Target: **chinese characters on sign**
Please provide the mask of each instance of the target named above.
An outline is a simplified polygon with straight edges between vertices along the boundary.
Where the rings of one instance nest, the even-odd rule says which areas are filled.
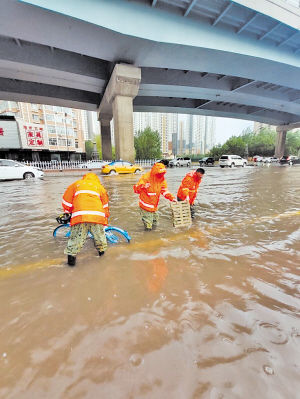
[[[43,128],[28,126],[24,125],[24,129],[26,134],[28,147],[29,146],[32,147],[40,147],[44,145],[43,134]]]
[[[4,136],[4,130],[1,126],[0,129],[0,136]]]

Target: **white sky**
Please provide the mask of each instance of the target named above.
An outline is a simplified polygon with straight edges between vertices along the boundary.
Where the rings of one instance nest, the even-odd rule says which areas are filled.
[[[216,144],[224,144],[228,138],[234,135],[240,135],[244,129],[250,127],[252,130],[254,127],[254,122],[245,120],[238,119],[224,118],[216,117]],[[179,121],[186,121],[187,117],[187,114],[178,114]]]
[[[216,117],[216,144],[223,144],[229,138],[234,135],[240,135],[244,129],[248,128],[249,126],[252,130],[254,126],[254,125],[253,121],[242,120],[238,119],[222,118]]]

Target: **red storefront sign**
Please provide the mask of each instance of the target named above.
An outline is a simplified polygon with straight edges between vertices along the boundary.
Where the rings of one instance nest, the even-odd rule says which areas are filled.
[[[44,146],[43,133],[43,128],[29,126],[23,125],[24,129],[26,133],[28,147],[34,147],[38,146],[39,147]]]

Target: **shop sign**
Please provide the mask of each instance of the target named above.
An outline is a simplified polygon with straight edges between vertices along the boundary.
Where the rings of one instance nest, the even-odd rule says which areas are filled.
[[[26,134],[27,142],[28,146],[31,147],[40,147],[44,146],[43,128],[34,126],[25,125],[23,126]]]

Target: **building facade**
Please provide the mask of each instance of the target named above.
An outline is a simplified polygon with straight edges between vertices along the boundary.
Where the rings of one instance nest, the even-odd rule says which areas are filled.
[[[139,131],[143,131],[145,128],[149,127],[153,130],[158,132],[160,136],[161,140],[161,150],[164,156],[170,155],[169,142],[172,140],[173,134],[178,132],[178,114],[164,113],[138,112],[134,112],[133,121],[134,119],[134,134],[136,135]]]
[[[216,118],[214,117],[198,115],[179,115],[179,122],[178,143],[177,147],[178,151],[178,155],[189,154],[189,155],[204,154],[208,152],[216,143]]]
[[[24,160],[55,160],[59,161],[64,160],[81,160],[85,154],[84,136],[85,132],[85,111],[74,109],[47,105],[23,103],[10,101],[0,101],[0,124],[8,126],[5,117],[13,117],[15,122],[14,134],[19,137],[20,149],[12,148],[5,148],[5,135],[1,136],[0,148],[2,153],[2,157]],[[1,127],[5,131],[6,127]]]

